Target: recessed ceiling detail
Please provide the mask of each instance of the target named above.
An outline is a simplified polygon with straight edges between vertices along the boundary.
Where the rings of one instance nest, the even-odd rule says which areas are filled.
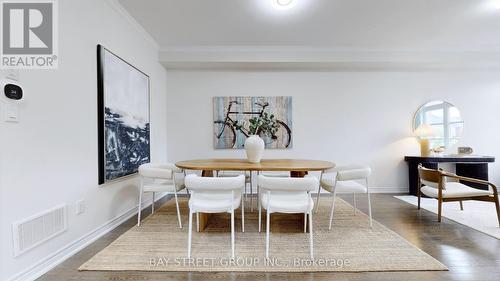
[[[500,40],[500,10],[492,9],[500,0],[428,0],[424,1],[406,0],[292,0],[291,4],[283,6],[277,3],[286,4],[286,0],[250,0],[246,1],[224,0],[201,1],[197,0],[150,0],[146,1],[128,0],[117,0],[155,39],[163,49],[174,48],[187,48],[225,47],[229,48],[280,47],[320,48],[332,50],[406,52],[499,52]],[[278,10],[277,6],[292,8]]]

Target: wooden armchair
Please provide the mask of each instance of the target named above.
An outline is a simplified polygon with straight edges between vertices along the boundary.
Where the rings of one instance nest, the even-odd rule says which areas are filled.
[[[420,209],[421,193],[427,196],[438,200],[438,221],[441,222],[442,208],[442,202],[448,202],[459,201],[460,203],[461,210],[463,210],[463,206],[462,201],[471,200],[494,202],[496,207],[498,221],[500,226],[500,208],[497,187],[493,184],[487,181],[471,178],[459,176],[455,174],[446,172],[442,170],[427,169],[421,165],[418,166],[419,177],[419,181],[417,193],[418,197],[418,209]],[[489,190],[482,190],[470,187],[461,183],[462,182],[467,182],[483,184],[489,186]],[[447,182],[445,178],[451,178],[459,180],[460,182]]]

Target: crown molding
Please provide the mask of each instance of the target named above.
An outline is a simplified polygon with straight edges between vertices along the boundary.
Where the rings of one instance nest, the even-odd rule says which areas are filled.
[[[367,70],[442,69],[469,70],[492,69],[500,70],[500,52],[494,51],[443,50],[429,50],[425,51],[409,50],[389,50],[345,48],[321,48],[277,46],[236,46],[232,47],[224,46],[207,46],[205,47],[182,47],[164,48],[160,50],[159,55],[160,62],[168,69],[224,69],[231,68],[256,69],[260,68],[267,69],[338,69]]]
[[[108,3],[110,7],[114,10],[123,18],[130,24],[143,36],[146,41],[152,45],[155,49],[160,50],[160,46],[158,43],[144,27],[120,4],[118,0],[106,0],[106,3]]]

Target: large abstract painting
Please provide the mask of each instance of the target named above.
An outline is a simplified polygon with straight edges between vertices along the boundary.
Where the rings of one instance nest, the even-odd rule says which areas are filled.
[[[251,134],[251,119],[264,118],[264,122],[272,123],[275,129],[266,131],[260,131],[256,133],[265,141],[266,148],[285,149],[292,147],[292,97],[286,96],[262,97],[213,97],[214,131],[214,147],[217,149],[243,149],[246,138]]]
[[[97,49],[98,65],[98,117],[99,179],[99,184],[114,180],[137,172],[138,168],[141,164],[150,162],[150,136],[149,77],[139,70],[99,44]]]

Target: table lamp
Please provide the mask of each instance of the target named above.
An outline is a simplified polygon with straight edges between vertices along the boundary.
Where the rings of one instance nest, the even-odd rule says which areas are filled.
[[[434,131],[432,127],[430,125],[426,124],[422,124],[415,130],[414,135],[419,138],[419,140],[421,148],[421,156],[424,157],[429,157],[430,155],[430,146],[429,142],[428,137],[434,136]]]

